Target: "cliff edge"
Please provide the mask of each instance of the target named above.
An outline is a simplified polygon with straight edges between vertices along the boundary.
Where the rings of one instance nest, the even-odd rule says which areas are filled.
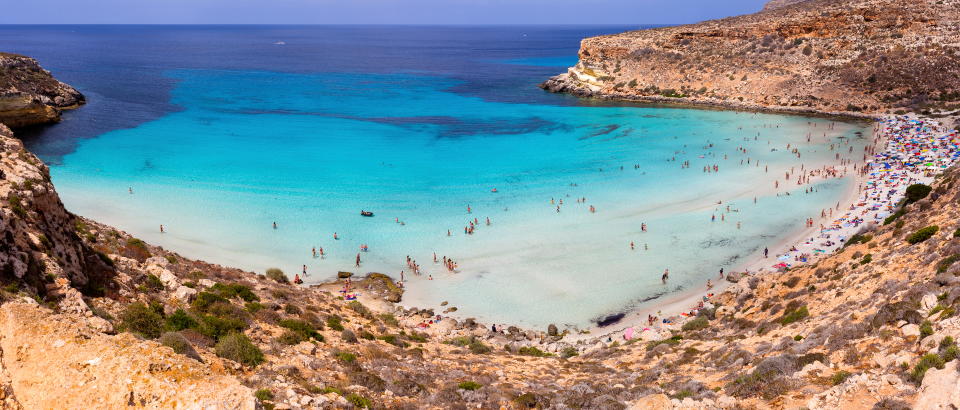
[[[84,96],[74,88],[55,79],[50,72],[42,68],[35,59],[15,54],[0,52],[0,124],[4,124],[11,128],[16,128],[59,121],[62,110],[74,108],[86,102]]]
[[[583,39],[577,65],[540,85],[546,90],[595,97],[673,103],[714,105],[750,109],[871,115],[912,111],[930,115],[953,114],[960,108],[960,0],[810,0],[796,3],[777,0],[758,13],[686,25],[629,32]]]

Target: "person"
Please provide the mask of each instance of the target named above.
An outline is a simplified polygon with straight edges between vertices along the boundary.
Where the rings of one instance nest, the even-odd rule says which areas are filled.
[[[719,278],[722,279],[724,278],[724,268],[720,268],[719,273]]]
[[[669,269],[665,269],[661,279],[664,284],[666,283],[669,277]]]
[[[361,259],[360,257],[360,253],[358,253],[356,257],[356,267],[360,267],[360,263]]]
[[[767,258],[768,256],[768,252],[769,252],[768,248],[765,247],[764,252],[764,258]]]
[[[303,281],[298,274],[296,275],[295,276],[294,283],[297,284],[302,284],[303,282]]]
[[[496,326],[497,325],[493,324],[491,326],[491,332],[496,333],[497,331]]]
[[[312,250],[312,257],[315,258],[317,257],[317,251],[316,247],[313,247]]]
[[[164,232],[164,227],[161,223],[160,228],[160,233],[164,233],[165,231]]]
[[[129,194],[133,194],[133,192],[132,187],[129,187],[128,190]]]
[[[304,264],[302,267],[302,272],[304,276],[307,276],[307,265]]]
[[[274,221],[272,225],[273,229],[277,229],[277,227],[278,227],[276,222]]]
[[[339,238],[338,239],[338,234],[335,232],[334,231],[333,238],[334,240],[338,240]]]
[[[635,245],[633,241],[631,241],[630,244],[630,249],[633,250],[635,249]]]

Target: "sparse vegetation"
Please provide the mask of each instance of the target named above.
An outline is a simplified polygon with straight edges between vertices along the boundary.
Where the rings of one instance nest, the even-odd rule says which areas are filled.
[[[806,306],[802,306],[794,310],[785,312],[783,316],[779,320],[782,325],[787,325],[796,322],[805,318],[809,316],[808,310]]]
[[[257,346],[253,344],[247,336],[241,333],[231,333],[221,338],[217,343],[215,347],[215,353],[220,357],[235,361],[249,367],[255,367],[264,362],[264,355]]]
[[[911,244],[916,244],[925,241],[931,237],[939,231],[939,227],[935,225],[931,225],[933,226],[928,226],[917,231],[907,237],[906,241]]]
[[[155,339],[159,337],[163,331],[164,319],[162,315],[155,310],[140,302],[136,302],[127,306],[121,318],[121,328],[126,331],[133,333],[148,339]]]
[[[277,282],[285,284],[289,283],[289,279],[283,271],[278,268],[268,268],[265,273],[268,278]]]

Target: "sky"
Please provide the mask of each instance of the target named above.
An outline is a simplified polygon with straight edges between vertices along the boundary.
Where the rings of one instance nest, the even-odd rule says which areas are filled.
[[[3,11],[0,15],[0,24],[508,24],[677,24],[757,12],[767,0],[0,0]]]

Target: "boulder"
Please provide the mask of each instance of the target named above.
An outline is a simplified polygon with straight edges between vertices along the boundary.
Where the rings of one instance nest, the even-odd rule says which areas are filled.
[[[928,293],[921,298],[921,306],[920,311],[922,315],[926,317],[933,308],[937,305],[938,301],[936,295],[932,293]]]
[[[902,333],[905,338],[919,338],[920,334],[919,326],[915,324],[907,324],[900,329]]]
[[[666,410],[674,408],[670,402],[670,398],[663,394],[650,394],[652,395],[642,397],[631,403],[629,409],[634,410]]]
[[[173,297],[186,303],[190,303],[195,296],[198,292],[194,289],[186,286],[182,286],[177,287],[173,294]]]
[[[554,324],[550,324],[548,327],[547,332],[549,336],[557,336],[558,334],[558,329],[556,325]]]
[[[953,360],[945,365],[943,369],[932,368],[927,371],[923,379],[923,382],[918,392],[917,400],[914,404],[913,409],[917,410],[952,409],[960,408],[960,372],[958,372],[958,360]]]
[[[735,283],[739,282],[742,278],[742,274],[738,272],[729,272],[731,273],[727,274],[726,279],[728,282]]]

